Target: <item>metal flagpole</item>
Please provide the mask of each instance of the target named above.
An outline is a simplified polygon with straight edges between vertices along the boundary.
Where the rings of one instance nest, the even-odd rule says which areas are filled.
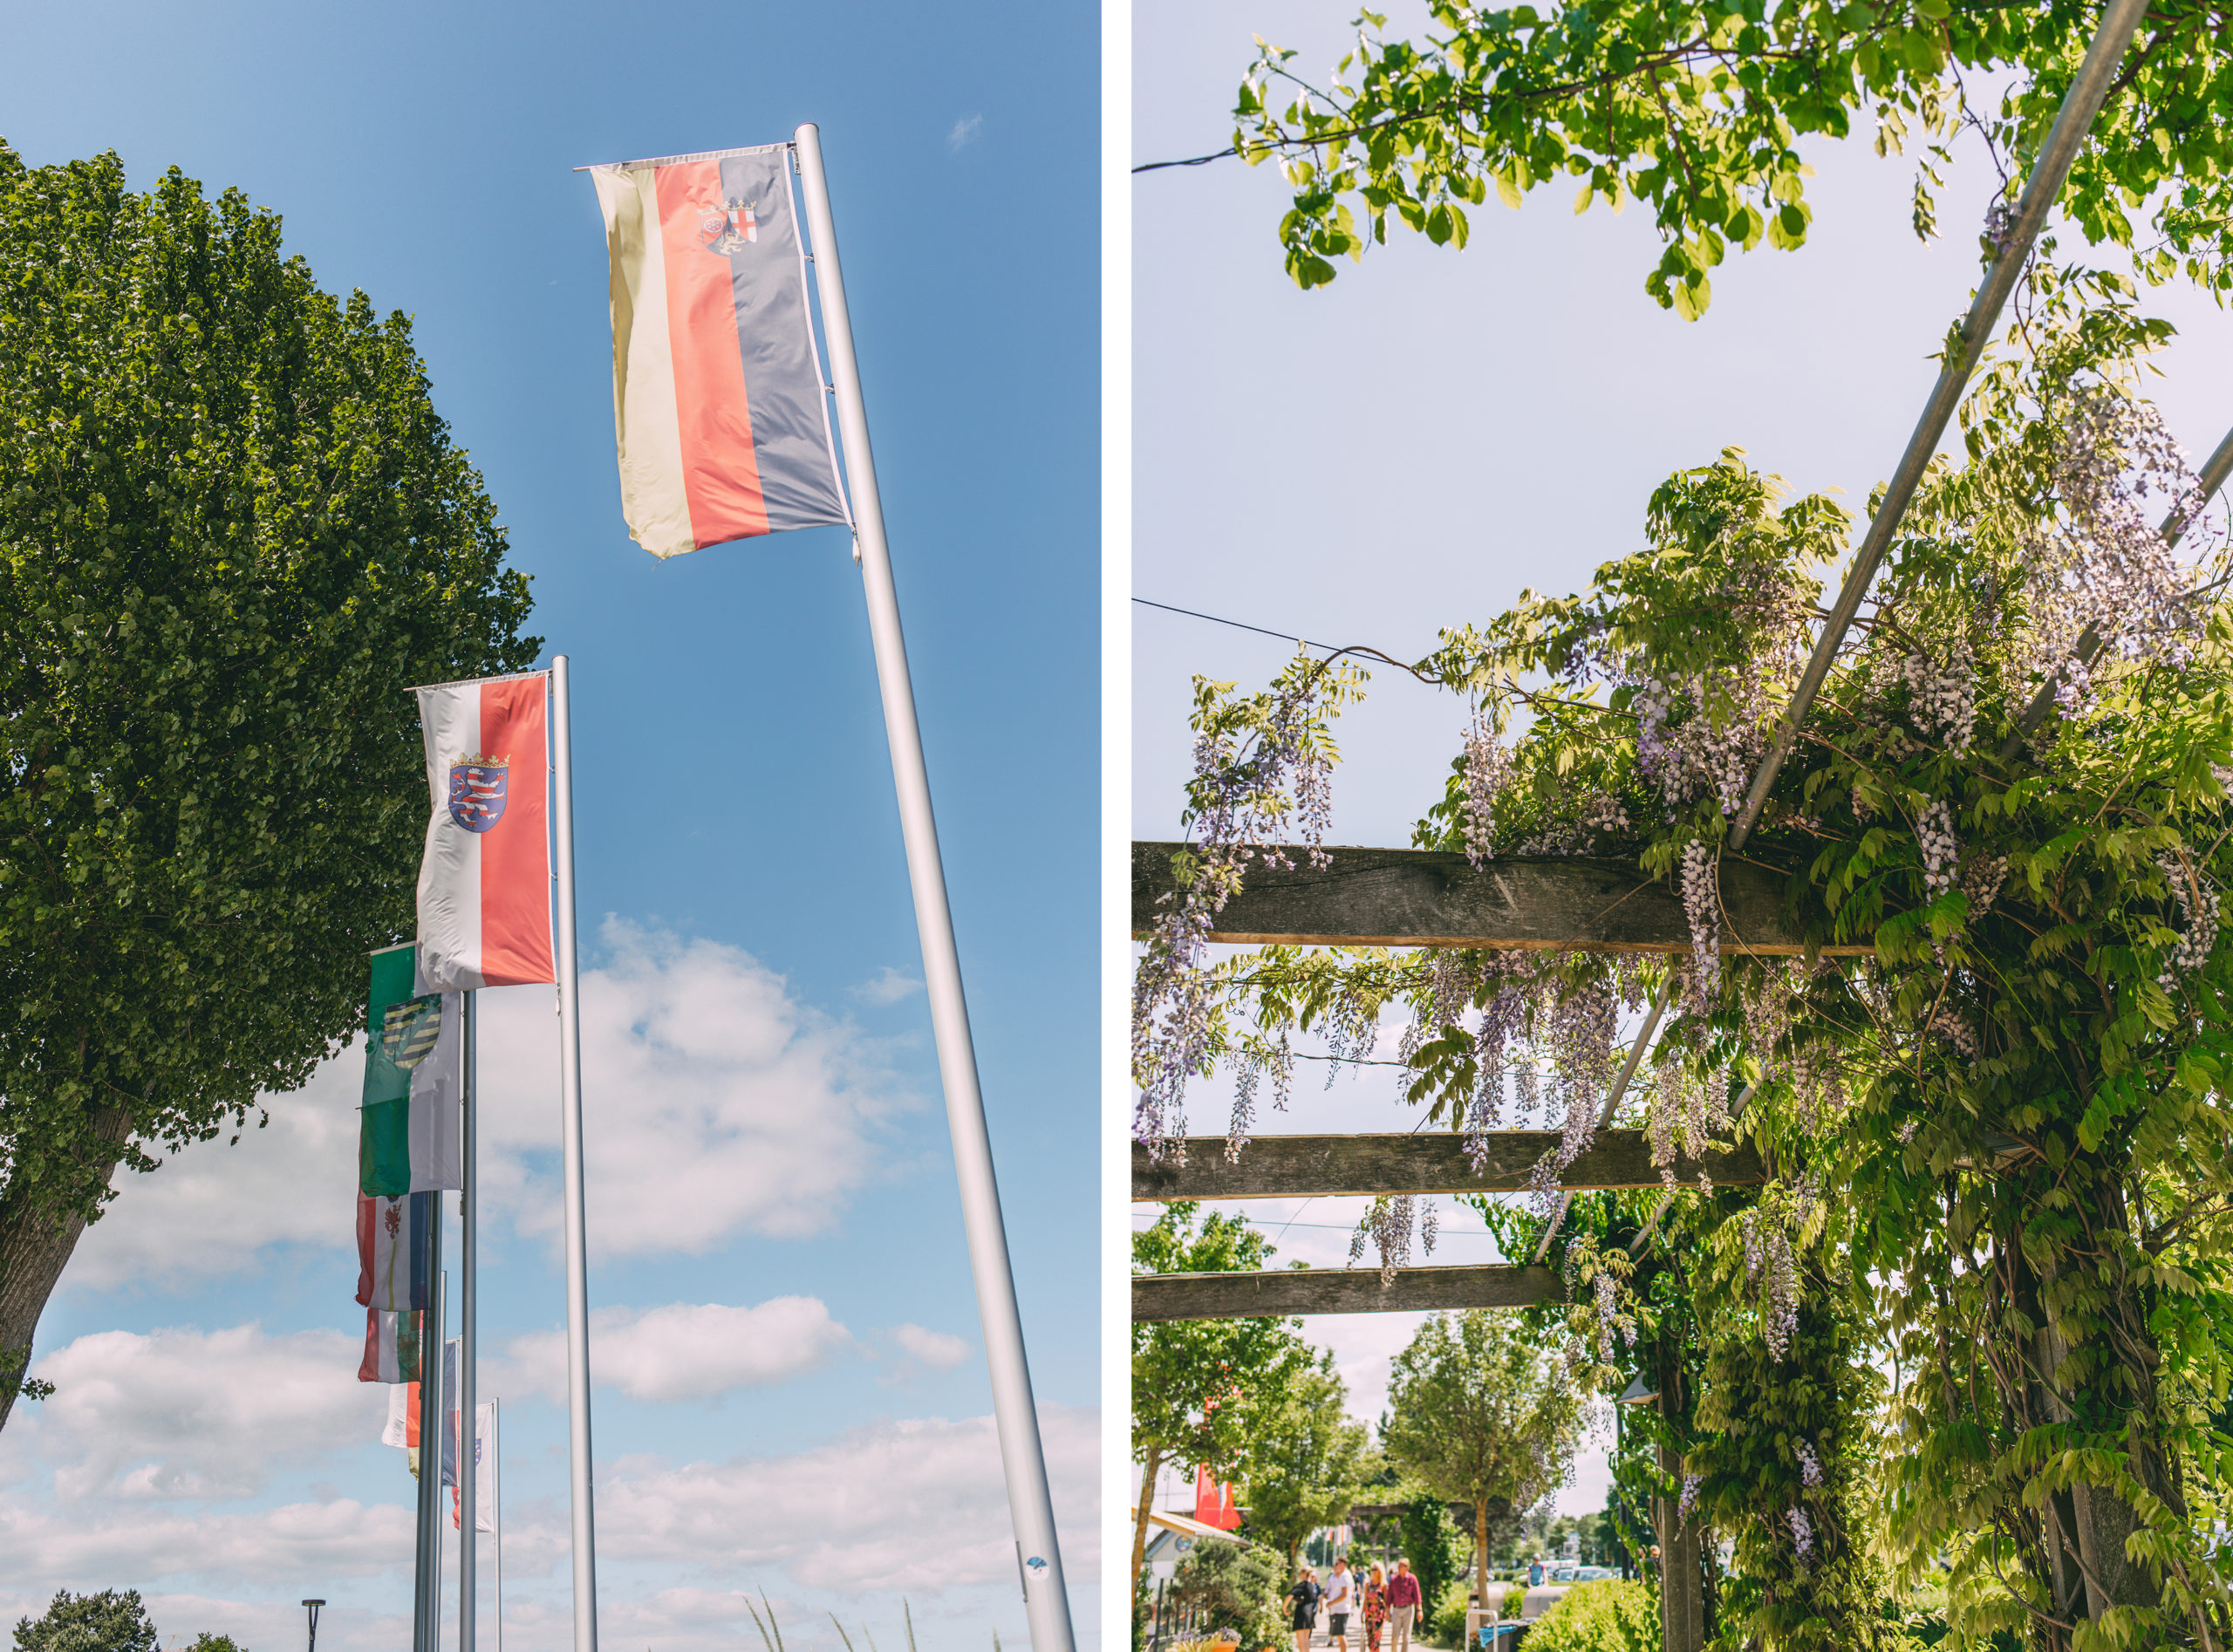
[[[495,1652],[502,1652],[502,1525],[501,1484],[501,1398],[491,1400],[491,1434],[488,1446],[491,1469],[492,1580]]]
[[[889,556],[817,128],[806,123],[794,133],[855,522],[855,542],[862,570],[960,1194],[994,1396],[994,1414],[1035,1652],[1074,1652],[1072,1625]]]
[[[560,1041],[567,1307],[568,1382],[571,1492],[571,1532],[575,1652],[596,1652],[597,1645],[581,1085],[573,841],[569,656],[554,655],[551,670],[551,733],[553,751],[557,953]]]
[[[476,1115],[477,993],[468,990],[462,994],[463,1068],[461,1137],[461,1302],[457,1415],[461,1417],[457,1470],[460,1528],[458,1652],[475,1652],[477,1609],[476,1465],[478,1448],[476,1399],[476,1333],[477,1212],[475,1143]]]
[[[439,1587],[438,1556],[435,1545],[439,1519],[440,1413],[438,1409],[441,1350],[443,1272],[440,1269],[441,1228],[440,1201],[438,1197],[427,1199],[428,1296],[420,1312],[418,1524],[415,1564],[413,1652],[434,1652],[434,1629]]]

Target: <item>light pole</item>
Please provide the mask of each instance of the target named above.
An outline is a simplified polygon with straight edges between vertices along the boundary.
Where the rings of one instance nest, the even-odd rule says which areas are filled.
[[[309,1652],[315,1652],[315,1646],[318,1611],[326,1602],[321,1599],[305,1599],[301,1603],[307,1610],[309,1633]]]

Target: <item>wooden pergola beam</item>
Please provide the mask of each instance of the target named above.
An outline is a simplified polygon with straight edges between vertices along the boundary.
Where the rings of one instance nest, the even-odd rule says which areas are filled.
[[[1400,1268],[1385,1286],[1379,1268],[1287,1270],[1133,1276],[1132,1318],[1135,1322],[1403,1311],[1458,1310],[1478,1307],[1508,1307],[1565,1299],[1566,1292],[1555,1271],[1543,1266],[1451,1266]]]
[[[1209,939],[1225,943],[1462,947],[1663,953],[1686,952],[1691,944],[1678,892],[1667,884],[1653,882],[1629,861],[1596,857],[1499,858],[1474,868],[1463,855],[1418,850],[1344,847],[1328,849],[1328,865],[1314,869],[1306,848],[1285,849],[1292,870],[1279,870],[1256,860],[1221,912]],[[1790,956],[1806,951],[1806,939],[1784,907],[1781,879],[1767,867],[1731,860],[1722,867],[1723,945],[1729,952]],[[1133,845],[1132,928],[1144,934],[1159,915],[1158,898],[1174,887],[1170,858],[1182,844],[1137,841]],[[1826,945],[1820,950],[1832,955],[1868,955],[1868,945]]]
[[[1561,1134],[1553,1131],[1498,1131],[1485,1136],[1486,1156],[1478,1172],[1467,1157],[1465,1138],[1454,1133],[1263,1136],[1251,1138],[1237,1161],[1226,1158],[1224,1137],[1185,1137],[1183,1164],[1173,1153],[1158,1164],[1138,1143],[1132,1147],[1132,1198],[1137,1201],[1232,1200],[1288,1198],[1506,1192],[1527,1189],[1536,1165],[1558,1145]],[[1624,1189],[1663,1184],[1644,1131],[1635,1130],[1600,1130],[1591,1149],[1576,1157],[1556,1184],[1565,1189]],[[1671,1168],[1677,1182],[1695,1187],[1702,1170],[1715,1184],[1758,1185],[1767,1178],[1755,1149],[1746,1146],[1696,1159],[1679,1154]]]

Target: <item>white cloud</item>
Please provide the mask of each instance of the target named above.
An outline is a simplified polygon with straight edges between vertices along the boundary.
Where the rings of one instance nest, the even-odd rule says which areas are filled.
[[[706,940],[686,940],[609,918],[601,933],[611,962],[583,974],[583,1032],[590,1240],[600,1255],[706,1251],[741,1230],[787,1237],[822,1231],[837,1219],[848,1195],[877,1170],[878,1127],[911,1100],[880,1057],[880,1042],[797,1001],[783,980],[740,949]],[[84,1237],[65,1275],[68,1286],[105,1289],[219,1275],[259,1267],[261,1247],[284,1244],[351,1249],[362,1053],[354,1046],[318,1068],[302,1091],[266,1098],[270,1125],[183,1149],[147,1176],[119,1171],[119,1197]],[[491,990],[482,1002],[481,1178],[486,1212],[509,1215],[522,1231],[555,1239],[561,1222],[557,1192],[557,1025],[550,987]],[[854,991],[871,1005],[897,1002],[920,986],[891,968]]]
[[[676,1467],[625,1461],[600,1475],[598,1505],[599,1550],[618,1560],[662,1560],[699,1570],[779,1565],[801,1586],[848,1594],[882,1590],[923,1595],[978,1584],[1015,1580],[1016,1560],[993,1418],[933,1418],[882,1422],[850,1430],[818,1448],[782,1457],[746,1457]],[[1097,1576],[1098,1412],[1042,1405],[1041,1421],[1069,1581],[1081,1586]]]
[[[251,1323],[222,1330],[167,1329],[144,1335],[115,1330],[85,1335],[35,1362],[34,1375],[56,1385],[55,1394],[40,1405],[39,1449],[55,1465],[55,1492],[73,1500],[104,1490],[129,1500],[239,1497],[257,1492],[272,1469],[377,1438],[385,1415],[386,1388],[355,1380],[362,1340],[337,1330],[313,1330],[274,1336]]]
[[[853,995],[874,1006],[885,1007],[900,1002],[925,989],[921,980],[887,965],[876,978],[851,988]]]
[[[401,1504],[365,1505],[349,1498],[330,1502],[294,1504],[251,1512],[199,1512],[191,1514],[131,1505],[110,1508],[92,1519],[73,1519],[51,1504],[30,1502],[0,1505],[0,1585],[31,1589],[52,1588],[60,1581],[81,1588],[118,1587],[92,1580],[139,1579],[215,1573],[250,1582],[322,1576],[365,1576],[410,1565],[413,1544],[412,1512]]]
[[[318,1068],[303,1090],[265,1099],[269,1125],[244,1130],[236,1146],[224,1136],[166,1155],[160,1169],[147,1174],[118,1172],[119,1196],[81,1240],[65,1275],[69,1286],[106,1289],[133,1284],[162,1285],[256,1267],[259,1247],[281,1243],[344,1249],[353,1245],[353,1203],[362,1056],[354,1048]]]
[[[640,1312],[623,1307],[596,1310],[591,1316],[591,1378],[599,1386],[616,1388],[634,1400],[667,1402],[707,1398],[740,1388],[769,1386],[814,1371],[853,1346],[855,1339],[817,1298],[785,1295],[753,1307],[678,1303]],[[484,1362],[493,1369],[482,1379],[488,1391],[520,1396],[536,1392],[563,1404],[565,1396],[565,1355],[563,1333],[554,1330],[514,1337],[506,1343],[504,1362]]]
[[[969,1352],[969,1346],[962,1338],[908,1323],[894,1328],[890,1335],[906,1355],[921,1365],[934,1369],[949,1369],[961,1362]]]
[[[973,113],[958,119],[948,133],[946,140],[950,151],[957,153],[978,137],[983,126],[982,113]]]
[[[871,1039],[796,1000],[784,980],[739,949],[704,939],[686,940],[608,918],[601,935],[611,962],[582,977],[588,1232],[592,1251],[609,1255],[666,1252],[703,1253],[741,1230],[791,1238],[825,1230],[876,1165],[878,1128],[907,1101]],[[503,988],[484,995],[480,1072],[482,1088],[481,1188],[489,1207],[509,1212],[522,1232],[556,1238],[561,1224],[557,1192],[557,1023],[549,988]]]

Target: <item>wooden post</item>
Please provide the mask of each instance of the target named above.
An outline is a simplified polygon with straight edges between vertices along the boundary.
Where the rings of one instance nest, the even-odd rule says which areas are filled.
[[[1663,1442],[1659,1449],[1661,1470],[1671,1478],[1673,1490],[1657,1498],[1661,1571],[1660,1588],[1664,1652],[1704,1652],[1704,1635],[1701,1567],[1697,1521],[1684,1522],[1680,1519],[1681,1458],[1670,1444]],[[1662,1343],[1659,1358],[1659,1403],[1663,1418],[1670,1422],[1685,1415],[1685,1387],[1677,1344]]]
[[[1540,859],[1499,858],[1476,868],[1462,854],[1373,848],[1332,847],[1323,868],[1314,866],[1308,850],[1287,849],[1290,870],[1253,863],[1206,939],[1225,943],[1455,947],[1681,954],[1692,945],[1679,894],[1670,884],[1649,879],[1630,860],[1579,857]],[[1725,859],[1719,873],[1724,948],[1732,953],[1793,955],[1806,952],[1809,940],[1785,910],[1785,877],[1763,864]],[[1174,888],[1171,857],[1184,846],[1175,843],[1136,842],[1133,846],[1132,928],[1144,933],[1167,909],[1160,898]],[[1826,955],[1869,955],[1872,944],[1822,945]]]
[[[1535,1167],[1560,1143],[1558,1131],[1513,1130],[1487,1132],[1477,1170],[1465,1137],[1454,1132],[1335,1135],[1270,1135],[1253,1137],[1237,1160],[1226,1158],[1224,1137],[1185,1137],[1158,1162],[1144,1144],[1132,1147],[1132,1198],[1137,1201],[1198,1201],[1399,1194],[1455,1194],[1519,1191],[1529,1189]],[[1566,1189],[1635,1189],[1663,1184],[1644,1130],[1600,1130],[1590,1149],[1573,1160],[1557,1184]],[[1678,1184],[1695,1188],[1703,1171],[1715,1185],[1756,1185],[1767,1179],[1757,1150],[1747,1144],[1729,1151],[1710,1151],[1697,1159],[1679,1153],[1670,1168]]]

